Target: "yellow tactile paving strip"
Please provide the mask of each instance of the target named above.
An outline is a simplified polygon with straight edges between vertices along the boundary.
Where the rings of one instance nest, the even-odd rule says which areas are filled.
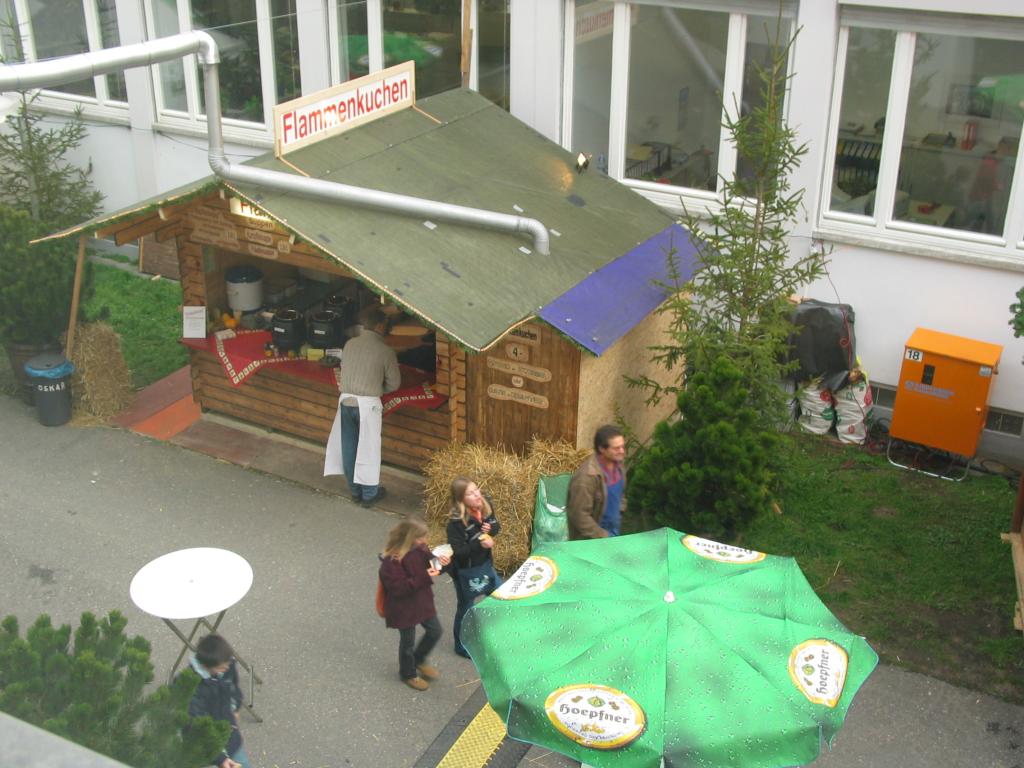
[[[485,705],[472,720],[438,764],[436,768],[483,768],[499,747],[506,734],[505,726],[497,714],[489,705]]]

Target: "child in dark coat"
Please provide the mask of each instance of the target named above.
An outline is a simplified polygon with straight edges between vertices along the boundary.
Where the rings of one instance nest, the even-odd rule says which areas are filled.
[[[431,565],[431,553],[426,543],[427,527],[423,520],[408,518],[395,526],[390,532],[381,559],[379,575],[385,591],[384,607],[386,627],[398,629],[400,633],[399,654],[400,675],[404,683],[416,690],[427,690],[430,680],[438,679],[438,671],[427,663],[427,658],[441,636],[442,630],[438,620],[432,590],[433,578],[441,573]],[[421,625],[425,632],[417,645],[415,639],[417,625]],[[440,557],[441,564],[446,566],[450,560],[446,557]]]
[[[231,727],[228,741],[221,753],[211,759],[211,764],[226,768],[249,768],[249,758],[242,744],[242,737],[239,729],[237,713],[243,702],[233,650],[228,642],[219,635],[211,633],[205,636],[198,642],[194,656],[190,660],[192,668],[201,678],[187,710],[190,717],[208,716],[216,720],[228,722]]]

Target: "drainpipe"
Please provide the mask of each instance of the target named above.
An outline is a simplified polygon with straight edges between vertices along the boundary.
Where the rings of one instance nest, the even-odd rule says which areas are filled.
[[[0,91],[42,88],[120,71],[139,66],[148,66],[197,54],[203,67],[209,143],[208,156],[210,167],[219,178],[316,199],[388,211],[399,214],[517,233],[526,233],[533,237],[535,250],[544,256],[550,253],[549,231],[539,220],[348,185],[230,163],[225,154],[219,86],[219,53],[214,39],[204,31],[195,31],[145,42],[37,62],[0,66]]]

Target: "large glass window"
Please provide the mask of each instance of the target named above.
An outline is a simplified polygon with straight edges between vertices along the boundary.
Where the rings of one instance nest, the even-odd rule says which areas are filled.
[[[88,52],[119,45],[115,0],[21,0],[0,2],[0,22],[12,21],[14,26],[4,29],[2,45],[4,59],[35,61]],[[123,75],[118,74],[99,77],[92,77],[75,82],[53,86],[46,91],[76,97],[89,105],[124,107],[126,92]]]
[[[872,216],[872,227],[903,237],[948,234],[989,249],[1003,237],[1013,249],[1022,237],[1022,221],[1011,207],[1011,192],[1021,184],[1017,159],[1024,118],[1024,25],[1010,20],[980,22],[950,21],[938,14],[914,20],[895,16],[890,29],[880,22],[860,27],[856,18],[844,30],[846,51],[837,122],[831,127],[836,138],[828,199],[830,211]],[[926,28],[914,32],[915,21]],[[886,200],[884,209],[876,201]]]
[[[998,235],[1003,233],[1024,114],[1020,100],[1024,97],[1024,42],[946,35],[917,34],[893,215],[898,220]]]
[[[217,42],[221,59],[219,74],[222,113],[225,118],[257,124],[267,122],[272,105],[301,95],[298,30],[295,0],[146,0],[150,23],[155,33],[151,37],[160,37],[196,29],[206,30]],[[202,72],[197,65],[186,66],[183,61],[159,65],[158,98],[161,111],[194,122],[205,112]],[[263,51],[271,51],[269,58],[261,55]]]
[[[882,138],[889,95],[895,45],[896,33],[890,30],[870,28],[851,28],[849,32],[833,170],[832,186],[829,196],[831,210],[860,214],[872,215],[880,167]]]
[[[584,152],[591,155],[597,167],[604,172],[608,171],[608,153],[612,64],[612,44],[614,21],[614,4],[605,0],[577,0],[575,7],[572,120],[571,150]]]
[[[115,0],[97,0],[96,6],[98,17],[101,48],[119,47],[120,40],[115,5]],[[105,77],[105,81],[109,99],[122,102],[127,102],[127,92],[123,73],[113,73]]]
[[[765,107],[765,91],[771,83],[770,74],[774,70],[773,58],[782,55],[791,36],[791,24],[787,19],[776,16],[750,15],[747,20],[747,28],[743,67],[743,82],[741,91],[740,112],[743,117]],[[784,97],[787,81],[788,63],[784,63],[782,69],[776,73],[775,88],[780,97],[777,103],[779,107],[778,118],[781,122],[784,115]],[[740,151],[737,158],[736,178],[745,182],[757,175],[751,160]],[[753,195],[754,191],[747,188],[745,183],[743,192]]]
[[[565,148],[590,154],[599,168],[637,188],[657,192],[651,182],[678,189],[677,197],[690,189],[704,199],[719,189],[719,179],[749,172],[722,132],[724,100],[739,103],[745,114],[759,105],[761,84],[756,65],[763,65],[775,44],[787,45],[791,33],[793,4],[783,0],[781,20],[779,0],[765,0],[763,14],[749,13],[758,0],[744,0],[742,10],[730,8],[728,0],[719,3],[695,2],[691,8],[682,0],[651,0],[629,3],[600,0],[576,0],[572,3],[574,32],[570,58],[571,110]]]
[[[301,84],[298,28],[296,12],[296,0],[272,0],[272,29],[274,56],[274,68],[276,87],[276,103],[289,101],[301,95]]]
[[[180,61],[175,61],[158,65],[160,100],[164,109],[184,112],[188,111],[184,64]],[[152,0],[152,22],[154,29],[153,37],[165,37],[180,33],[177,10],[177,0]]]
[[[217,0],[192,0],[192,29],[206,29],[218,43],[221,60],[219,74],[222,113],[225,117],[254,122],[263,122],[264,109],[261,80],[253,74],[260,71],[259,41],[256,20],[256,0],[237,0],[228,4]],[[205,102],[200,71],[200,109],[205,113]]]
[[[384,68],[409,60],[414,61],[416,73],[416,97],[421,98],[461,86],[462,25],[460,0],[387,0],[383,12],[383,48]]]
[[[721,135],[722,99],[729,21],[728,13],[645,6],[640,6],[633,11],[639,15],[631,30],[625,176],[706,190],[716,189],[718,148]]]
[[[478,44],[478,92],[507,111],[510,107],[509,98],[510,54],[510,23],[509,0],[478,0],[477,32]]]
[[[80,53],[89,51],[84,9],[81,3],[69,2],[65,0],[54,2],[47,0],[28,0],[27,4],[31,19],[36,58],[41,60]],[[93,78],[57,86],[51,89],[67,93],[95,97],[95,89]]]
[[[336,10],[338,59],[340,63],[338,82],[343,82],[369,73],[369,54],[367,30],[367,3],[363,0],[339,0]]]

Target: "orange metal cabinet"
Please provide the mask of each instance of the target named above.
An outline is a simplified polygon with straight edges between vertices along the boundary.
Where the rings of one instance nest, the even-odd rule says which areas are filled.
[[[970,457],[975,455],[979,439],[986,420],[988,395],[1003,347],[919,327],[912,335],[906,344],[890,429],[891,437]]]

